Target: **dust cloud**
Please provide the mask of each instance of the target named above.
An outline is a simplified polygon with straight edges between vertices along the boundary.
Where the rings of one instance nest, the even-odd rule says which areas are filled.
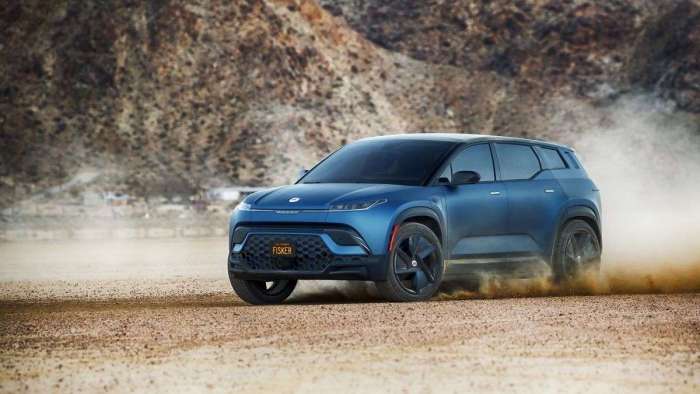
[[[440,294],[439,299],[564,295],[569,294],[607,294],[691,292],[700,290],[700,123],[696,117],[677,112],[669,103],[647,96],[629,96],[620,98],[615,104],[602,107],[584,105],[579,102],[563,102],[558,117],[554,117],[553,128],[558,131],[544,137],[564,142],[575,148],[585,167],[601,191],[603,206],[603,252],[601,273],[587,273],[577,282],[565,287],[555,286],[548,278],[526,279],[513,279],[482,275],[477,289],[451,288]]]
[[[600,290],[614,292],[668,292],[700,290],[700,122],[695,118],[676,112],[668,103],[646,96],[624,98],[597,116],[601,126],[586,133],[574,144],[585,166],[601,190],[603,202],[603,280]]]

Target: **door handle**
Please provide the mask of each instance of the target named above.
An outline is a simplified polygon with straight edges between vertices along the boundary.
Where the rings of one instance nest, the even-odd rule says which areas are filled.
[[[544,189],[544,192],[547,193],[554,193],[554,189]]]
[[[502,193],[498,191],[493,191],[489,193],[491,194],[489,195],[495,195],[493,196],[499,195]]]

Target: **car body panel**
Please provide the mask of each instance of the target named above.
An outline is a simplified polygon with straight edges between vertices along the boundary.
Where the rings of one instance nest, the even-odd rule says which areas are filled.
[[[402,189],[401,185],[369,184],[352,184],[330,183],[326,184],[296,184],[269,190],[253,200],[257,209],[285,210],[298,208],[305,210],[327,210],[336,201],[346,201],[363,200],[375,196],[380,196]]]
[[[445,199],[447,208],[448,246],[447,258],[456,259],[487,253],[502,253],[506,251],[508,241],[498,239],[507,235],[508,206],[506,189],[503,184],[496,182],[490,182],[448,187],[445,193]]]
[[[560,207],[567,199],[566,195],[556,179],[548,176],[549,170],[545,170],[530,180],[504,181],[508,195],[508,234],[520,236],[529,240],[512,244],[511,251],[515,253],[530,253],[545,254],[552,243],[557,230],[551,223],[556,223],[560,213]]]

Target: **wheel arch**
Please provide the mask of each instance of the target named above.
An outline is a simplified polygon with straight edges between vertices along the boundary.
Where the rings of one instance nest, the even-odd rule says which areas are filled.
[[[394,222],[394,226],[399,226],[404,223],[411,222],[423,224],[432,230],[438,238],[444,249],[445,242],[445,234],[444,223],[440,216],[432,209],[425,207],[414,207],[406,210],[399,214]]]
[[[590,207],[582,205],[578,205],[567,208],[560,220],[557,230],[557,237],[566,224],[571,221],[578,219],[584,221],[590,225],[596,233],[601,249],[603,244],[602,237],[602,231],[600,223],[600,219],[596,212]]]

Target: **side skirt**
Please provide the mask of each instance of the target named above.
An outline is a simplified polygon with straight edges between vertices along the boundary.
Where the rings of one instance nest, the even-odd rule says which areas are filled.
[[[444,277],[447,279],[458,279],[483,274],[496,275],[513,278],[530,278],[551,275],[551,269],[549,264],[542,258],[538,256],[519,256],[517,257],[509,257],[457,259],[446,260],[446,268]]]

